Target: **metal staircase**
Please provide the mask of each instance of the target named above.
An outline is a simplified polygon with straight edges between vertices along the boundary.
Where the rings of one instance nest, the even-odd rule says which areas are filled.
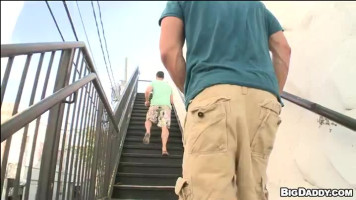
[[[136,97],[127,132],[116,178],[114,186],[112,198],[125,199],[178,199],[174,192],[174,186],[177,179],[181,174],[182,158],[183,150],[181,134],[177,119],[172,108],[172,112],[170,132],[167,148],[170,154],[169,156],[162,157],[161,152],[161,132],[160,128],[154,125],[152,126],[150,144],[143,144],[142,139],[145,133],[144,121],[148,109],[144,105],[144,93],[138,93]]]

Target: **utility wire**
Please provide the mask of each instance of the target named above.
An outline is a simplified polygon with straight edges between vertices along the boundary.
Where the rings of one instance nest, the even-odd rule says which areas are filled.
[[[96,25],[96,27],[98,35],[101,48],[105,64],[109,79],[109,80],[111,84],[112,89],[116,88],[112,86],[114,85],[113,84],[110,76],[110,72],[109,72],[105,56],[102,43],[101,39],[98,25],[94,7],[92,0],[91,3],[92,8],[95,21]],[[114,89],[114,93],[116,93],[115,91]]]
[[[61,37],[63,42],[65,41],[60,29],[57,22],[51,9],[48,3],[48,1],[45,1],[47,6],[49,10],[51,15],[54,22]]]
[[[80,9],[78,3],[78,1],[76,1],[77,8],[80,16],[81,21],[84,31],[86,38],[89,48],[91,54],[94,62],[95,66],[97,66],[95,61],[93,52],[92,51],[90,43],[88,37],[84,23],[82,17]]]
[[[99,10],[99,15],[101,23],[103,35],[104,40],[107,54],[108,58],[109,65],[112,75],[113,76],[114,74],[113,72],[111,63],[109,54],[107,45],[105,33],[102,19],[101,10],[100,5],[98,0],[97,3]],[[114,77],[113,77],[113,81],[115,85],[116,87],[117,85],[115,81]]]
[[[79,41],[76,33],[72,19],[70,15],[69,10],[65,1],[63,0],[63,3],[68,17],[72,28],[72,30],[74,34],[77,41]]]

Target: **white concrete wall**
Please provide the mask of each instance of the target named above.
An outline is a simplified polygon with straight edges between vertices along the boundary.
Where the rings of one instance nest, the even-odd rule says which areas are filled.
[[[356,119],[356,2],[264,2],[266,6],[278,19],[285,29],[285,34],[292,48],[292,55],[288,79],[285,87],[285,91],[317,103]],[[291,198],[280,198],[280,187],[295,188],[299,187],[312,188],[353,188],[356,196],[356,133],[339,125],[334,125],[331,121],[327,125],[328,120],[324,120],[318,115],[305,110],[285,100],[285,104],[281,116],[283,121],[278,131],[274,149],[271,155],[267,172],[269,179],[268,186],[270,193],[270,199],[274,200]],[[180,123],[184,122],[185,112],[184,107],[177,106],[181,103],[179,95],[175,91],[175,103],[179,111]],[[312,198],[299,198],[318,200],[331,198],[314,197]],[[351,198],[332,198],[333,199],[353,199]]]
[[[265,2],[266,6],[274,13],[286,30],[285,34],[292,48],[292,55],[289,76],[284,90],[354,118],[356,118],[356,66],[356,2]],[[283,186],[296,187],[301,186],[323,188],[356,188],[356,136],[355,132],[340,126],[319,124],[320,116],[313,114],[285,101],[286,105],[282,114],[283,122],[278,132],[274,150],[271,156],[268,170],[271,192],[275,200],[279,198],[279,187]]]

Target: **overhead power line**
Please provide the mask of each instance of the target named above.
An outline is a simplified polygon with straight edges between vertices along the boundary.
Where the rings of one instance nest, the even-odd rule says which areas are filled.
[[[72,28],[72,30],[77,41],[79,41],[75,30],[73,22],[71,16],[69,12],[69,10],[65,1],[63,0],[63,3],[68,17]]]
[[[96,67],[96,61],[95,63],[94,55],[92,51],[90,43],[88,37],[84,23],[82,17],[80,9],[78,3],[78,1],[76,1],[77,8],[80,16],[81,21],[84,31],[86,38],[89,48],[91,54],[95,65]]]
[[[56,20],[52,11],[48,3],[48,1],[45,1],[47,6],[49,10],[51,15],[54,22],[61,37],[63,42],[65,41],[61,31]]]
[[[112,75],[114,74],[113,72],[111,63],[109,53],[107,44],[106,39],[104,28],[103,22],[102,19],[101,10],[100,5],[98,0],[97,3],[99,10],[99,15],[101,23],[103,35],[104,40],[107,54],[108,58],[109,65]],[[114,81],[113,79],[115,85],[117,86],[117,85],[114,78],[113,77]]]
[[[97,21],[97,19],[93,3],[91,0],[91,4],[92,8],[95,21],[97,31],[98,35],[101,48],[105,64],[109,79],[110,82],[113,90],[114,90],[114,94],[115,92],[112,81],[110,76],[110,72],[109,72],[106,59],[103,48],[102,41],[100,35],[99,29]]]

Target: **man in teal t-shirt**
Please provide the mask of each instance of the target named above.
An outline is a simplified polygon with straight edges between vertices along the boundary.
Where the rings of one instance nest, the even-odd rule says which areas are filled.
[[[182,199],[224,199],[257,200],[268,199],[268,193],[266,187],[266,170],[269,156],[272,150],[277,129],[280,122],[281,100],[280,95],[285,84],[288,72],[291,50],[285,37],[281,26],[276,18],[261,2],[223,1],[169,1],[159,20],[161,28],[160,48],[162,61],[177,86],[185,95],[185,104],[187,112],[183,136],[184,149],[183,164],[183,178],[179,178],[176,183],[176,194]],[[183,56],[182,48],[185,41],[187,46],[186,60]]]
[[[145,135],[143,139],[143,143],[148,144],[149,142],[152,123],[157,123],[157,126],[161,127],[162,131],[161,135],[162,141],[162,156],[168,156],[169,154],[167,150],[167,143],[169,135],[169,130],[171,119],[171,104],[173,104],[172,91],[171,87],[164,80],[164,73],[160,70],[156,75],[156,80],[152,81],[152,82],[147,88],[145,94],[145,106],[149,106],[149,109],[147,113],[145,123],[146,131]],[[153,92],[153,95],[151,101],[149,99],[150,93]]]

